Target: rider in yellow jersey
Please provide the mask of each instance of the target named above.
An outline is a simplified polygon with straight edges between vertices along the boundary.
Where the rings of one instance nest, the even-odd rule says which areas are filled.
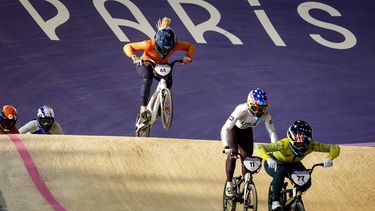
[[[329,167],[333,165],[332,160],[340,155],[340,146],[333,144],[325,144],[318,142],[312,140],[312,130],[310,126],[306,121],[298,120],[293,123],[289,128],[287,132],[287,138],[282,139],[274,143],[266,144],[259,144],[255,150],[255,154],[267,161],[264,164],[265,169],[268,174],[273,177],[272,184],[272,210],[281,210],[281,206],[279,202],[280,194],[284,180],[284,178],[295,170],[307,170],[301,162],[304,157],[312,152],[324,152],[329,153],[323,162],[325,167]],[[306,191],[311,185],[311,181],[301,187],[301,191]]]

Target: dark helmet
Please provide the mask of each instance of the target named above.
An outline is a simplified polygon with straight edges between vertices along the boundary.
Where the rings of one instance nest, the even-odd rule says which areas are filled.
[[[309,124],[306,122],[302,120],[298,120],[293,123],[289,128],[287,132],[287,136],[289,144],[290,147],[292,152],[298,157],[303,157],[308,149],[312,140],[312,130]]]
[[[166,58],[173,49],[175,47],[176,39],[175,33],[173,31],[170,27],[166,27],[168,28],[163,28],[157,31],[154,38],[155,39],[155,43],[156,49],[158,53],[159,57],[163,59]]]
[[[16,109],[12,106],[8,105],[4,105],[2,109],[0,115],[0,123],[3,130],[7,132],[11,131],[11,129],[15,126],[17,118],[17,113]]]

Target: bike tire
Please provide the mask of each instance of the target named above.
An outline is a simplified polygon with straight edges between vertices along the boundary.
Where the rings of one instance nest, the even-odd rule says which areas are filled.
[[[226,211],[236,211],[237,202],[236,197],[228,198],[225,193],[226,186],[226,182],[224,185],[223,198],[223,210]]]
[[[162,97],[162,101],[160,106],[161,112],[161,117],[162,125],[165,129],[169,129],[170,128],[172,124],[173,112],[173,104],[172,97],[171,93],[169,89],[165,89],[161,91]]]
[[[269,186],[268,195],[268,211],[272,211],[272,182]]]
[[[245,211],[252,210],[256,211],[257,210],[258,202],[257,195],[257,191],[255,185],[255,184],[247,182],[244,186],[244,203],[243,210]]]
[[[305,209],[303,203],[300,201],[299,200],[296,204],[295,209],[294,207],[294,211],[305,211]]]
[[[135,134],[135,136],[138,137],[149,137],[150,135],[150,127],[152,126],[148,126],[146,127],[145,127],[137,131],[136,129]],[[140,115],[138,112],[136,119],[136,124],[137,124],[140,117]]]

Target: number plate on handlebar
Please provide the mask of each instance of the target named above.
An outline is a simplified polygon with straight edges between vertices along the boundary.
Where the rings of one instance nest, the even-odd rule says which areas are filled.
[[[171,67],[168,65],[156,65],[154,69],[156,73],[162,76],[164,76],[168,75],[171,71]]]
[[[244,165],[247,170],[248,170],[252,173],[256,172],[261,166],[262,159],[258,157],[246,157],[243,162]]]
[[[299,171],[295,170],[291,175],[291,179],[293,183],[299,186],[302,186],[307,183],[310,179],[310,173],[307,171]]]

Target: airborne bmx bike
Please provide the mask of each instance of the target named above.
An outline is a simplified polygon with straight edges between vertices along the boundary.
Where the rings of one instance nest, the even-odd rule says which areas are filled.
[[[160,114],[162,125],[165,129],[169,129],[171,127],[173,114],[173,107],[171,91],[168,89],[166,79],[167,77],[171,77],[172,71],[175,63],[182,63],[182,60],[176,60],[168,64],[157,64],[150,60],[144,60],[140,61],[148,65],[151,65],[153,69],[153,77],[159,80],[159,82],[150,99],[147,105],[148,122],[144,122],[138,113],[136,120],[135,129],[135,135],[138,137],[149,137],[151,127],[154,123]]]
[[[256,211],[258,206],[257,190],[253,181],[253,174],[254,174],[259,172],[262,164],[262,159],[254,156],[250,157],[246,157],[243,162],[243,164],[247,171],[243,179],[242,176],[233,177],[232,182],[235,188],[235,194],[232,198],[225,195],[226,182],[224,186],[223,199],[223,207],[224,211],[236,211],[237,203],[243,204],[243,210],[245,211],[252,210]],[[238,155],[231,154],[233,155],[229,155],[237,159]],[[243,182],[243,187],[242,185]]]
[[[287,181],[283,184],[279,201],[281,205],[283,211],[289,210],[292,211],[305,211],[305,210],[302,198],[302,193],[303,193],[300,189],[300,187],[307,183],[311,180],[311,176],[313,171],[316,166],[324,166],[323,162],[312,166],[312,168],[301,171],[296,170],[289,174],[288,177],[293,186],[292,188],[287,188],[288,184]],[[272,211],[271,204],[272,206],[272,183],[269,188],[268,197],[268,211]]]

